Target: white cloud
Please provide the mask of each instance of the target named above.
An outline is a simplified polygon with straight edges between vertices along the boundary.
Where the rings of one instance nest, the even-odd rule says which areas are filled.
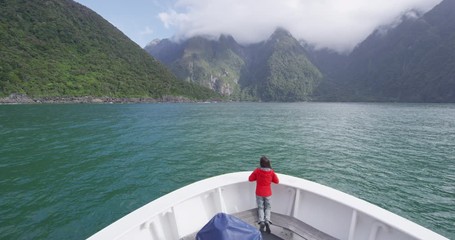
[[[152,28],[148,26],[146,26],[144,30],[142,30],[139,34],[142,36],[148,35],[152,35],[154,32]]]
[[[370,34],[377,26],[393,23],[402,14],[409,10],[414,9],[422,11],[427,11],[443,0],[178,0],[171,10],[159,14],[159,18],[167,28],[175,28],[177,38],[183,39],[197,35],[204,35],[217,36],[221,34],[232,34],[237,41],[246,44],[266,40],[277,27],[282,27],[290,31],[296,38],[303,39],[319,48],[325,47],[341,51],[349,51]]]

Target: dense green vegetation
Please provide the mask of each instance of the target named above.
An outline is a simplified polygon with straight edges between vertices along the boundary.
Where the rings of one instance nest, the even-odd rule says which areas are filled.
[[[217,40],[209,40],[202,37],[191,38],[179,44],[164,40],[156,44],[146,47],[147,51],[168,66],[178,76],[190,82],[194,82],[212,89],[234,100],[286,101],[301,101],[308,100],[322,77],[321,73],[312,64],[306,57],[304,48],[286,30],[278,29],[267,41],[247,46],[240,46],[231,36],[222,36]]]
[[[257,93],[262,101],[304,101],[311,100],[311,96],[314,90],[322,79],[322,75],[316,67],[307,59],[305,51],[298,41],[283,29],[277,29],[268,41],[256,47],[256,56],[259,56],[253,64],[254,71],[252,75],[246,76],[246,82],[250,81],[253,88],[258,89]]]
[[[196,82],[221,92],[211,82],[214,78],[223,80],[223,69],[228,69],[231,79],[225,81],[234,91],[229,98],[244,100],[277,101],[305,101],[309,100],[328,101],[434,102],[455,102],[455,0],[444,0],[432,10],[418,17],[407,17],[415,14],[404,15],[401,24],[393,27],[383,26],[374,32],[348,55],[339,54],[326,49],[316,50],[304,44],[298,43],[285,29],[278,29],[267,41],[247,46],[240,46],[232,39],[221,44],[222,40],[211,41],[198,37],[186,41],[180,44],[164,40],[148,49],[151,54],[167,65],[177,74],[188,81]]]
[[[239,91],[237,83],[239,78],[239,73],[245,62],[230,48],[225,37],[221,37],[218,42],[208,40],[201,37],[195,37],[187,41],[182,56],[176,61],[171,64],[170,67],[177,76],[190,82],[195,82],[201,85],[212,89],[224,95],[228,96],[238,94]]]
[[[241,56],[239,51],[240,47],[231,36],[222,36],[217,40],[210,40],[203,37],[195,37],[178,44],[165,39],[154,45],[150,45],[145,48],[148,52],[168,66],[179,78],[210,88],[219,93],[232,99],[239,100],[240,89],[238,83],[241,71],[245,65],[245,61]]]
[[[109,23],[87,8],[70,0],[2,0],[0,4],[0,96],[6,96],[12,93],[19,93],[31,96],[86,96],[135,97],[147,97],[160,98],[164,96],[182,96],[190,98],[204,99],[216,96],[213,92],[208,89],[176,79],[172,73],[157,61],[152,58],[142,49]]]

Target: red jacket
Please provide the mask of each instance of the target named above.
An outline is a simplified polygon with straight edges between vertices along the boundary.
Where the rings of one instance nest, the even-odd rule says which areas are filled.
[[[278,184],[279,180],[273,169],[268,169],[258,168],[253,171],[249,177],[249,181],[257,181],[256,186],[256,195],[258,196],[267,197],[272,195],[271,186],[272,181],[273,183]]]

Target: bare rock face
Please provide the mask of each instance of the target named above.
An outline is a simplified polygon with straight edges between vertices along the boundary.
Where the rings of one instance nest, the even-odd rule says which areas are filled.
[[[24,94],[18,94],[14,93],[9,96],[4,98],[0,98],[0,104],[11,104],[20,103],[24,104],[29,103],[35,103],[35,101],[31,98]]]

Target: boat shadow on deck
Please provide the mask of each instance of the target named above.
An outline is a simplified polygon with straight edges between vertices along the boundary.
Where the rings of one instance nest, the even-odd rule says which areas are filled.
[[[271,217],[272,224],[270,226],[272,233],[270,234],[266,233],[262,233],[263,239],[266,240],[273,240],[277,239],[294,240],[336,240],[336,239],[312,227],[297,219],[284,215],[272,212]],[[257,227],[257,209],[253,209],[242,212],[234,214],[233,215],[241,219],[251,225]]]
[[[284,215],[272,212],[271,218],[272,222],[272,225],[270,225],[271,230],[271,234],[261,232],[263,240],[337,240],[336,238],[332,237],[325,233],[320,231],[297,219]],[[257,223],[257,209],[251,209],[243,212],[232,214],[234,216],[253,226],[258,228],[259,226]],[[197,232],[181,239],[182,240],[192,240],[196,239]]]

